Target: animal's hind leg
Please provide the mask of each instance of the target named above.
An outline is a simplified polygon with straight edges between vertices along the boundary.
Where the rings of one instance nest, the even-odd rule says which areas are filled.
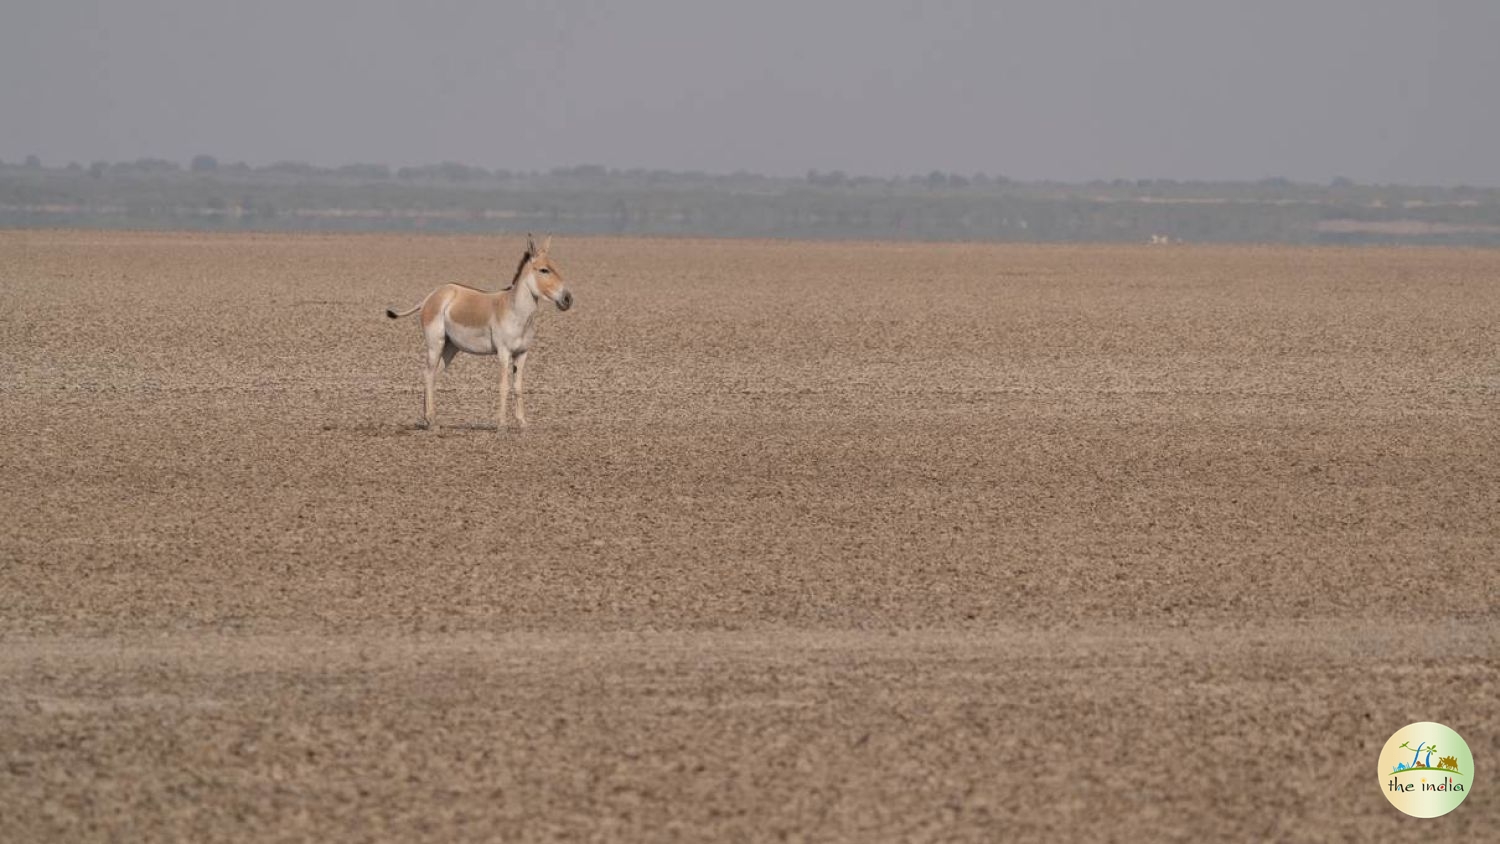
[[[446,371],[459,350],[457,346],[450,342],[445,341],[445,345],[441,354],[442,371]]]
[[[447,352],[448,344],[446,338],[439,327],[439,332],[427,331],[427,340],[426,359],[424,365],[424,408],[422,427],[431,427],[435,421],[435,379],[440,367],[445,367],[447,359],[451,357]]]

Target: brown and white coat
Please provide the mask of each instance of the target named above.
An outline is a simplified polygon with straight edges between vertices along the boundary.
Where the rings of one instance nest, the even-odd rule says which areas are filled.
[[[432,425],[435,418],[434,385],[439,368],[445,369],[459,351],[480,355],[499,355],[502,365],[501,396],[497,420],[501,430],[507,425],[507,403],[512,387],[511,377],[514,372],[515,414],[519,426],[526,426],[523,389],[525,364],[535,335],[535,318],[544,297],[565,312],[573,305],[573,298],[555,264],[549,259],[550,236],[538,247],[528,234],[527,245],[510,285],[500,291],[490,292],[459,284],[446,284],[432,291],[420,304],[403,311],[387,309],[387,316],[393,319],[420,312],[420,322],[425,341],[423,428]]]

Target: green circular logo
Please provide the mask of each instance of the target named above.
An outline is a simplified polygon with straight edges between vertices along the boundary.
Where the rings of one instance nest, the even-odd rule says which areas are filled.
[[[1383,793],[1395,808],[1409,815],[1424,818],[1438,817],[1454,810],[1474,788],[1474,761],[1468,746],[1456,732],[1445,725],[1433,722],[1417,722],[1401,728],[1392,735],[1380,752],[1377,771]]]

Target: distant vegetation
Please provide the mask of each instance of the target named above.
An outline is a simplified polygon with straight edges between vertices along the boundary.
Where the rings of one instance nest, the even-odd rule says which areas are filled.
[[[217,230],[417,230],[451,232],[547,230],[566,233],[1071,242],[1437,243],[1500,246],[1500,189],[1375,186],[1338,178],[1325,185],[1300,184],[1277,178],[1231,183],[1128,180],[1074,184],[1014,181],[997,175],[932,172],[905,177],[879,178],[813,170],[802,178],[579,166],[542,173],[493,170],[455,163],[393,169],[380,163],[325,168],[292,161],[257,167],[197,155],[186,165],[159,159],[47,167],[33,155],[21,163],[0,163],[0,227],[159,228]]]

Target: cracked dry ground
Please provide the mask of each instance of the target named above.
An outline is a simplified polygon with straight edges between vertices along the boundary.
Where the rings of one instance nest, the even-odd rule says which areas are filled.
[[[463,356],[440,381],[438,428],[419,432],[419,337],[413,320],[391,323],[381,313],[450,280],[494,286],[514,268],[520,238],[0,232],[0,840],[739,839],[1374,839],[1419,832],[1472,840],[1500,824],[1500,793],[1486,780],[1499,756],[1500,251],[1063,247],[557,238],[553,255],[578,298],[572,312],[542,314],[525,432],[495,430],[497,361]],[[1416,720],[1444,721],[1468,739],[1479,772],[1474,795],[1449,817],[1421,823],[1396,813],[1380,793],[1375,754],[1394,729]]]

